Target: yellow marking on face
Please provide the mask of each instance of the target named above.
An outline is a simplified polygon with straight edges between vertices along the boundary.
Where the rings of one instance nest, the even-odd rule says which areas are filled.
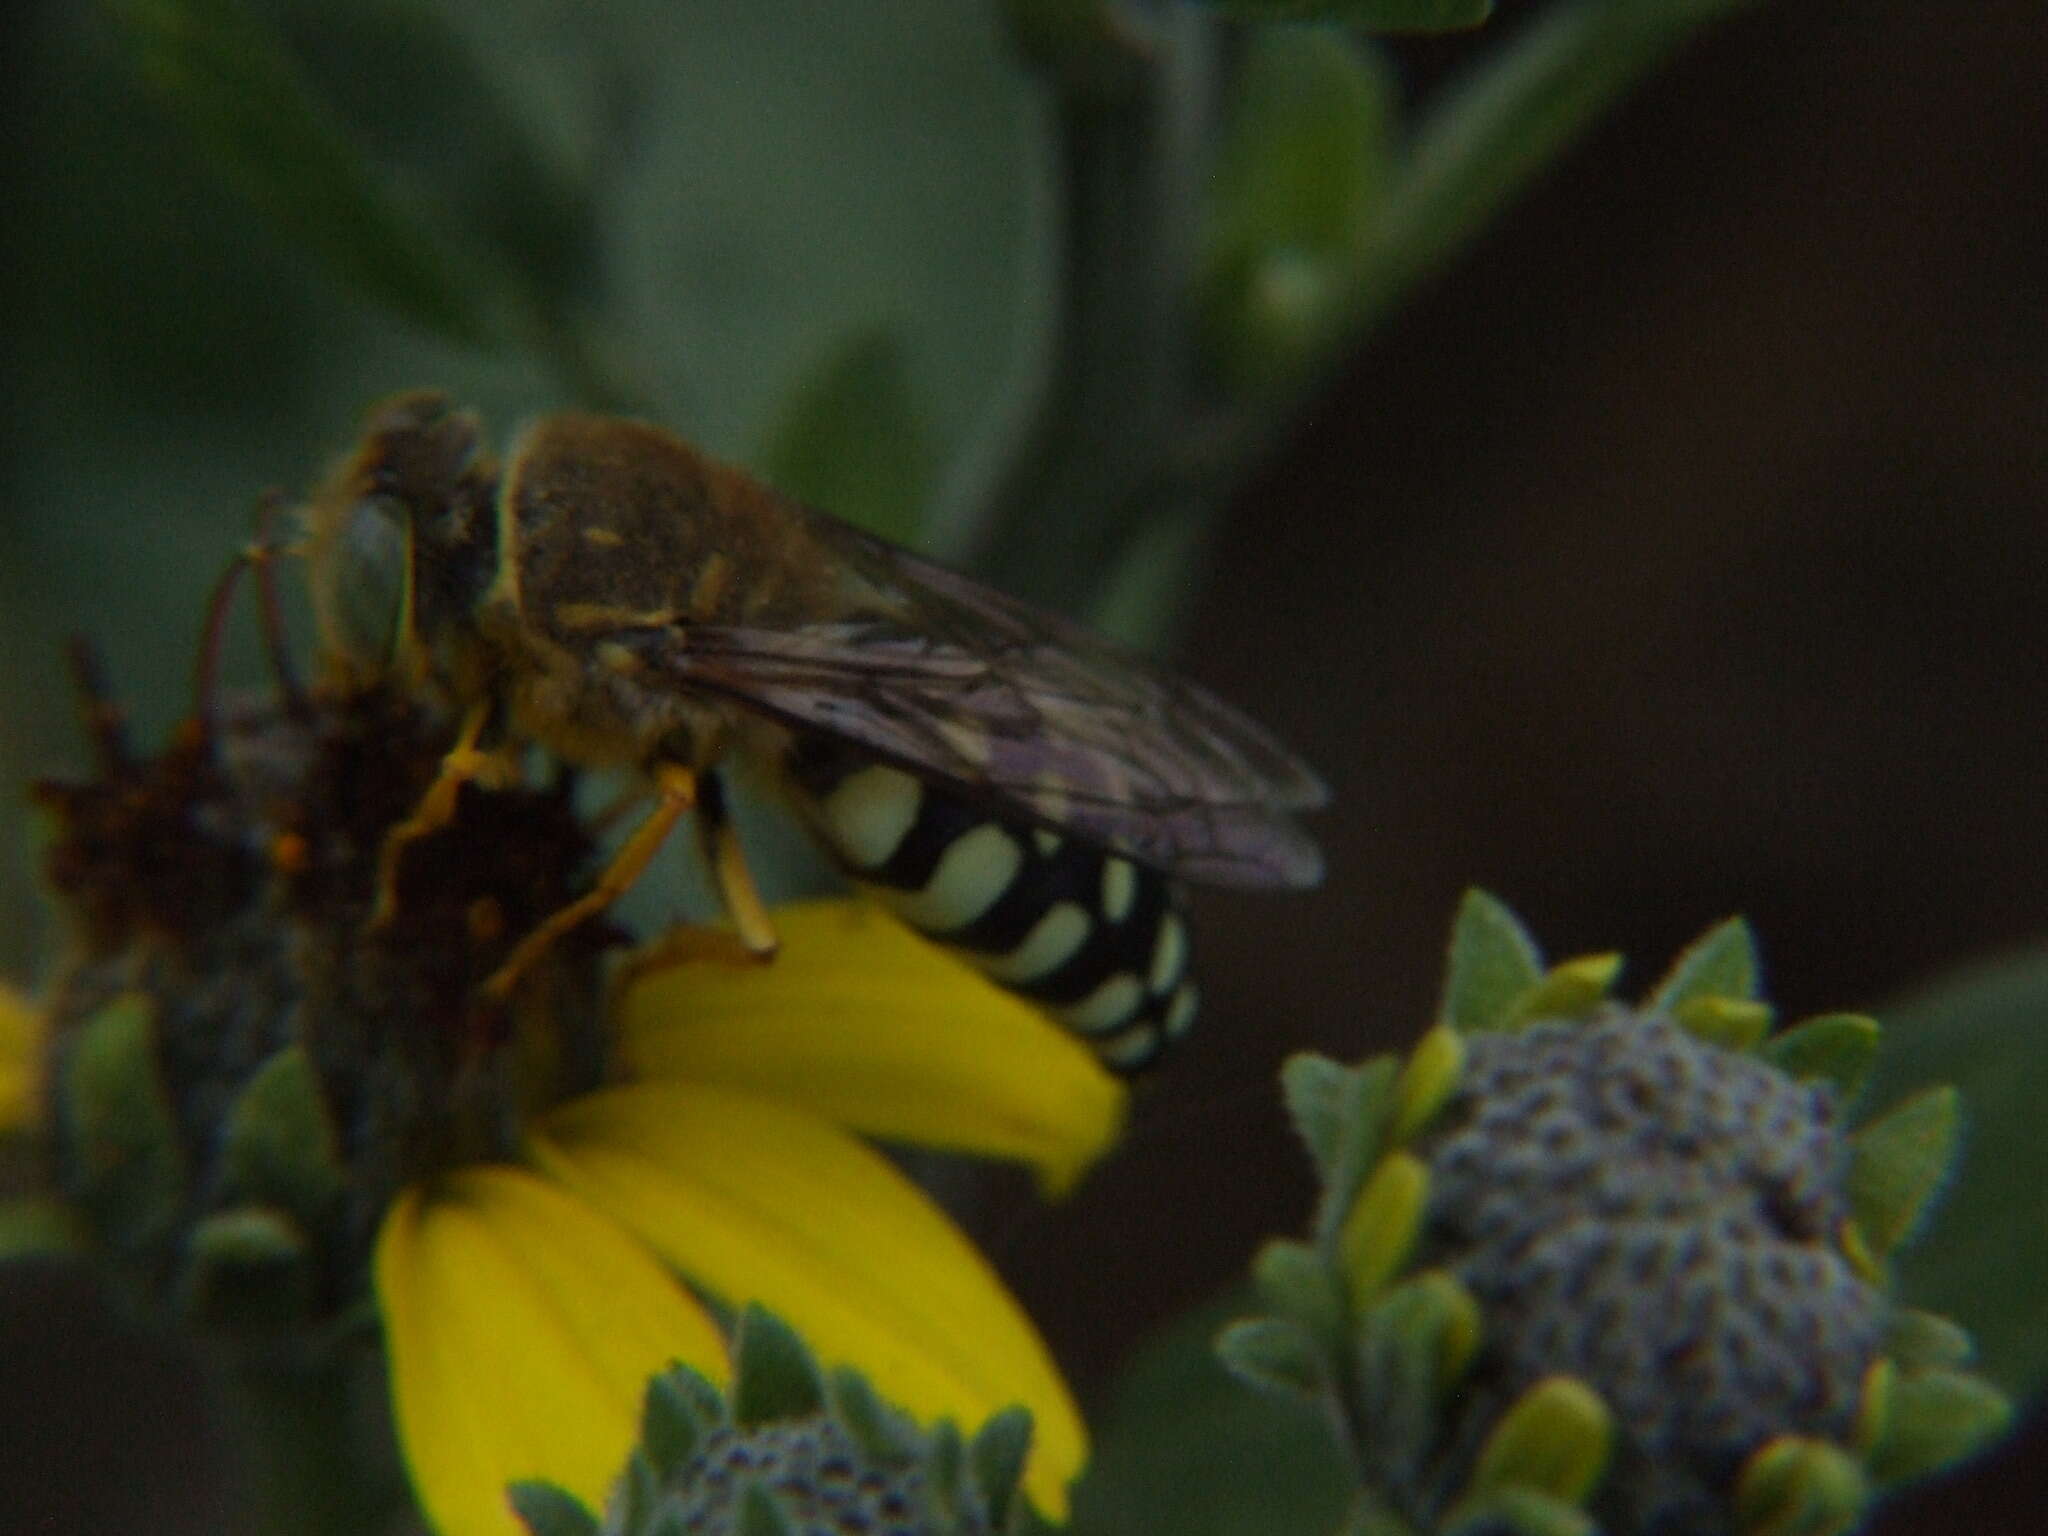
[[[599,662],[608,670],[621,676],[630,676],[642,670],[641,658],[629,648],[616,642],[606,642],[598,647],[596,654]]]
[[[614,529],[589,524],[580,530],[580,536],[585,542],[600,548],[609,549],[621,547],[625,542],[624,536]]]
[[[876,869],[890,859],[917,818],[923,792],[917,780],[892,768],[873,765],[847,777],[819,805],[839,853],[858,869]]]
[[[1101,881],[1101,910],[1105,918],[1112,923],[1120,923],[1129,915],[1137,895],[1137,877],[1135,869],[1127,860],[1113,856],[1105,860]]]
[[[1022,942],[1007,955],[991,957],[980,963],[993,978],[1016,985],[1028,984],[1049,975],[1072,957],[1088,939],[1091,924],[1087,913],[1075,902],[1058,902],[1045,912]]]
[[[1159,925],[1148,977],[1148,990],[1155,994],[1164,993],[1179,977],[1184,967],[1187,954],[1187,940],[1184,926],[1178,915],[1168,914]]]
[[[1022,864],[1022,852],[1015,839],[995,823],[982,824],[955,840],[941,857],[925,887],[921,891],[891,893],[890,903],[907,922],[928,932],[941,933],[966,926],[982,916],[1010,886]]]
[[[657,629],[673,626],[677,616],[674,609],[639,610],[608,604],[584,602],[558,604],[553,611],[554,625],[566,631],[596,631],[626,629]]]
[[[1144,988],[1137,978],[1126,973],[1120,973],[1106,979],[1081,1001],[1058,1010],[1059,1016],[1070,1028],[1082,1033],[1095,1033],[1110,1030],[1126,1021],[1143,1001]]]
[[[730,587],[734,568],[731,558],[714,550],[704,561],[692,585],[687,604],[693,616],[703,622],[715,617]]]
[[[1192,982],[1184,982],[1176,991],[1165,1015],[1164,1024],[1165,1033],[1170,1038],[1177,1038],[1186,1033],[1193,1023],[1199,1008],[1199,991]]]

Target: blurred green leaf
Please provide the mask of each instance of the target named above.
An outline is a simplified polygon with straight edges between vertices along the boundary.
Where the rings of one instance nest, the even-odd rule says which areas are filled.
[[[313,94],[281,41],[235,0],[109,0],[135,48],[140,69],[225,178],[280,226],[313,250],[350,284],[419,326],[460,343],[482,345],[492,334],[471,286],[473,280],[388,195],[324,103]]]
[[[1970,1130],[1947,1197],[1923,1239],[1897,1261],[1902,1300],[1954,1318],[1976,1338],[1984,1372],[2016,1395],[2048,1384],[2048,1187],[2048,1139],[2039,1134],[2043,1105],[2048,1103],[2048,952],[2034,952],[1959,972],[1879,1014],[1885,1036],[1870,1091],[1882,1101],[1943,1080],[1957,1084]]]
[[[555,1485],[536,1480],[513,1483],[506,1492],[517,1519],[522,1521],[532,1536],[596,1536],[600,1529],[598,1519],[572,1495]]]
[[[1807,1019],[1763,1043],[1761,1054],[1775,1066],[1801,1080],[1822,1080],[1833,1083],[1838,1107],[1846,1108],[1857,1100],[1880,1051],[1880,1030],[1875,1021],[1864,1015],[1837,1013]]]
[[[1684,1005],[1698,999],[1750,1000],[1757,995],[1759,971],[1754,935],[1745,919],[1731,918],[1710,929],[1679,955],[1642,1007],[1649,1013],[1676,1013]]]
[[[1513,1018],[1517,1002],[1541,981],[1544,973],[1540,950],[1520,920],[1506,905],[1485,891],[1474,888],[1465,892],[1453,923],[1440,1018],[1454,1028],[1469,1032],[1503,1028]]]
[[[1852,1158],[1847,1183],[1850,1203],[1864,1236],[1876,1254],[1886,1256],[1912,1236],[1951,1171],[1960,1125],[1959,1096],[1954,1088],[1946,1085],[1926,1090],[1859,1129],[1851,1139]]]
[[[1871,1471],[1880,1483],[1894,1483],[1928,1474],[1978,1451],[2004,1432],[2012,1420],[2012,1404],[2003,1394],[1975,1375],[1931,1368],[1902,1378],[1894,1385],[1885,1434],[1871,1452]]]
[[[909,372],[904,350],[893,333],[876,327],[843,340],[788,399],[761,454],[761,466],[772,483],[800,499],[902,544],[915,543],[926,501],[932,457],[910,397]]]
[[[1619,96],[1653,70],[1700,27],[1752,0],[1678,0],[1656,5],[1637,0],[1565,0],[1549,7],[1488,54],[1428,109],[1377,213],[1374,257],[1361,272],[1356,304],[1363,320],[1383,312],[1417,279],[1435,269],[1546,167]]]
[[[1309,1536],[1337,1528],[1353,1489],[1320,1407],[1253,1391],[1232,1378],[1217,1360],[1211,1345],[1219,1328],[1252,1305],[1242,1295],[1207,1304],[1175,1322],[1143,1349],[1123,1372],[1104,1411],[1092,1416],[1097,1444],[1088,1472],[1076,1490],[1072,1536],[1155,1531],[1184,1536]]]
[[[1209,0],[1212,9],[1231,19],[1250,21],[1325,21],[1341,23],[1376,32],[1423,32],[1470,28],[1483,22],[1492,12],[1493,0]]]
[[[1246,48],[1211,186],[1208,239],[1200,281],[1202,310],[1220,364],[1239,386],[1252,390],[1290,381],[1340,339],[1336,319],[1388,169],[1395,114],[1395,86],[1381,57],[1338,31],[1280,27],[1255,34]]]

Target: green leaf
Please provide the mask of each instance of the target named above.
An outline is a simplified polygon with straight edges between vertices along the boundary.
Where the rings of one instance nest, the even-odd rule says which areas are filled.
[[[225,1197],[282,1204],[309,1227],[318,1227],[332,1202],[342,1193],[346,1182],[324,1096],[304,1050],[294,1045],[277,1052],[253,1074],[233,1104],[222,1132],[222,1174]]]
[[[824,1383],[814,1356],[792,1327],[757,1304],[749,1304],[740,1319],[735,1350],[735,1374],[731,1392],[733,1422],[746,1427],[782,1420],[801,1418],[819,1412],[825,1405]]]
[[[1851,1139],[1852,1159],[1846,1183],[1852,1211],[1874,1253],[1883,1257],[1898,1248],[1913,1234],[1950,1173],[1960,1127],[1959,1095],[1953,1087],[1943,1086],[1924,1091],[1856,1132]]]
[[[1285,1240],[1271,1240],[1262,1247],[1252,1266],[1254,1284],[1267,1309],[1299,1325],[1311,1335],[1333,1343],[1342,1333],[1344,1314],[1343,1294],[1323,1254],[1308,1244]]]
[[[851,336],[839,343],[785,401],[761,456],[762,470],[773,483],[790,494],[901,544],[916,542],[929,489],[932,455],[911,399],[908,364],[901,344],[894,332],[878,327]]]
[[[793,1517],[762,1482],[749,1480],[741,1495],[737,1536],[798,1536]]]
[[[1978,1376],[1936,1369],[1901,1375],[1892,1390],[1885,1433],[1869,1457],[1872,1474],[1885,1485],[1921,1476],[1967,1457],[1999,1437],[2011,1425],[2012,1404],[2002,1393]]]
[[[313,251],[349,284],[423,328],[461,344],[483,345],[492,335],[475,293],[475,278],[403,211],[368,166],[325,102],[314,96],[282,42],[236,0],[109,0],[136,50],[139,68],[225,179],[270,219]]]
[[[1966,1364],[1974,1357],[1974,1345],[1967,1331],[1951,1320],[1938,1314],[1905,1307],[1894,1313],[1888,1321],[1884,1352],[1908,1371],[1934,1366],[1954,1367]]]
[[[1375,218],[1374,256],[1360,273],[1357,311],[1366,320],[1383,312],[1418,279],[1439,267],[1552,162],[1623,93],[1651,72],[1706,22],[1750,0],[1678,0],[1652,5],[1639,0],[1558,0],[1485,55],[1469,74],[1432,100]]]
[[[1868,1487],[1860,1464],[1846,1450],[1825,1441],[1787,1435],[1765,1445],[1752,1456],[1740,1474],[1735,1501],[1741,1530],[1748,1536],[1837,1536],[1850,1529],[1868,1501]]]
[[[1336,312],[1348,299],[1348,282],[1386,176],[1395,117],[1395,89],[1382,61],[1342,34],[1326,30],[1283,28],[1254,34],[1245,50],[1213,179],[1199,297],[1220,366],[1239,387],[1254,393],[1292,381],[1337,341]]]
[[[1329,21],[1381,33],[1428,32],[1470,28],[1481,24],[1492,12],[1492,0],[1206,0],[1210,7],[1233,21]]]
[[[1480,889],[1467,890],[1455,917],[1450,941],[1446,985],[1440,1016],[1458,1030],[1475,1031],[1499,1028],[1514,1015],[1517,1002],[1544,978],[1540,953],[1532,937],[1507,905]]]
[[[312,1254],[304,1231],[284,1212],[260,1207],[242,1207],[211,1213],[189,1229],[176,1288],[180,1309],[194,1324],[242,1335],[303,1325],[314,1307]]]
[[[1075,1490],[1072,1536],[1115,1536],[1154,1531],[1181,1536],[1297,1536],[1336,1529],[1352,1496],[1353,1482],[1318,1402],[1250,1390],[1225,1371],[1212,1350],[1218,1327],[1247,1310],[1245,1296],[1222,1297],[1182,1317],[1140,1350],[1117,1378],[1104,1409],[1093,1420],[1095,1450],[1086,1474]]]
[[[87,1234],[80,1231],[75,1213],[61,1201],[48,1196],[22,1196],[0,1201],[0,1263],[23,1259],[65,1256],[79,1251],[87,1245]]]
[[[1216,1356],[1230,1372],[1245,1384],[1282,1395],[1308,1397],[1320,1394],[1329,1379],[1327,1365],[1310,1333],[1293,1321],[1274,1318],[1254,1318],[1231,1323],[1222,1330],[1215,1341]]]
[[[1598,1536],[1599,1528],[1583,1510],[1528,1486],[1503,1487],[1461,1502],[1444,1521],[1445,1536]]]
[[[871,1382],[859,1371],[843,1366],[833,1369],[830,1380],[830,1399],[835,1416],[862,1446],[871,1460],[883,1463],[902,1463],[921,1452],[924,1443],[914,1424],[883,1400]]]
[[[1869,1093],[1891,1097],[1940,1080],[1957,1083],[1971,1124],[1967,1147],[1937,1227],[1898,1260],[1898,1284],[1904,1300],[1957,1319],[1976,1339],[1983,1371],[2017,1397],[2048,1386],[2048,1251],[2048,1139],[2040,1134],[2042,1106],[2048,1099],[2048,949],[1998,960],[1958,972],[1880,1014],[1885,1038]]]
[[[1357,1068],[1347,1068],[1320,1056],[1302,1054],[1289,1058],[1281,1070],[1283,1093],[1292,1121],[1309,1147],[1323,1188],[1316,1219],[1318,1241],[1333,1239],[1380,1150],[1394,1110],[1394,1091],[1400,1063],[1391,1056],[1375,1058]]]
[[[1696,999],[1754,1000],[1757,995],[1759,968],[1753,932],[1745,920],[1737,916],[1718,924],[1689,946],[1677,959],[1642,1007],[1649,1013],[1673,1013]]]
[[[534,1536],[598,1536],[600,1526],[597,1518],[572,1495],[557,1485],[539,1481],[514,1482],[507,1491],[514,1512]]]
[[[1319,1178],[1327,1180],[1336,1166],[1345,1132],[1348,1107],[1355,1097],[1359,1070],[1316,1053],[1297,1053],[1286,1058],[1280,1072],[1283,1098],[1291,1123],[1307,1148]]]
[[[1760,1051],[1766,1060],[1801,1081],[1826,1081],[1834,1085],[1837,1107],[1848,1108],[1859,1096],[1879,1053],[1880,1032],[1876,1021],[1864,1015],[1842,1013],[1819,1016],[1805,1020],[1763,1043]]]
[[[702,1414],[700,1396],[685,1374],[688,1368],[678,1366],[652,1377],[645,1393],[640,1423],[641,1446],[658,1476],[666,1480],[695,1453],[704,1431],[717,1416]]]
[[[1597,1392],[1574,1377],[1550,1376],[1526,1390],[1506,1411],[1484,1442],[1471,1476],[1470,1495],[1481,1496],[1523,1487],[1569,1505],[1584,1502],[1604,1473],[1613,1436],[1612,1416]]]
[[[59,1096],[70,1133],[72,1193],[92,1215],[101,1236],[119,1245],[145,1245],[166,1233],[178,1219],[185,1186],[185,1156],[158,1067],[156,1015],[150,1000],[132,993],[107,1004],[80,1027],[62,1060]]]
[[[977,1486],[987,1502],[990,1525],[997,1531],[1006,1530],[1011,1502],[1023,1473],[1033,1436],[1033,1421],[1028,1409],[1014,1405],[990,1417],[975,1436],[967,1451]]]

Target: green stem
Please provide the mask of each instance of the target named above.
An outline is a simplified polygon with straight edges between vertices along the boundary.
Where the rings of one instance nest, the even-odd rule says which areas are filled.
[[[350,1352],[348,1358],[303,1365],[219,1363],[213,1373],[215,1394],[247,1468],[256,1515],[254,1529],[271,1536],[358,1536],[364,1531],[391,1529],[411,1505],[380,1398]]]
[[[1046,113],[1054,187],[1053,311],[1036,378],[977,483],[952,490],[934,522],[942,554],[972,561],[998,584],[1033,601],[1071,607],[1105,583],[1134,519],[1130,502],[1155,481],[1170,435],[1185,411],[1191,368],[1185,307],[1198,177],[1207,149],[1213,23],[1175,15],[1142,41],[1118,34],[1114,60],[1051,75]]]

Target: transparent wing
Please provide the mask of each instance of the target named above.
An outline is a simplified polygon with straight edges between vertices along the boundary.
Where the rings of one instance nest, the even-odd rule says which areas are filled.
[[[1259,727],[1203,689],[1179,680],[1080,628],[813,512],[809,531],[842,574],[828,615],[773,626],[693,625],[661,658],[679,681],[733,700],[792,727],[825,733],[928,777],[943,779],[993,808],[1088,838],[1156,867],[1197,880],[1244,886],[1306,886],[1320,879],[1321,855],[1288,813],[1322,804],[1328,793],[1316,775]]]

